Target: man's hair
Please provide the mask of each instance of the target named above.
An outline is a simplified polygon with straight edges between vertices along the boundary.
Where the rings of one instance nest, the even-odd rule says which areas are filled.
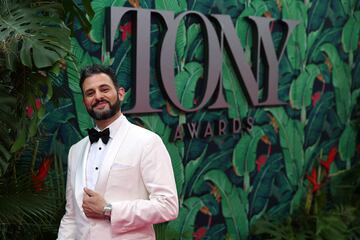
[[[80,82],[79,84],[82,92],[83,92],[83,88],[82,87],[85,80],[87,78],[97,74],[103,73],[109,76],[113,83],[115,87],[115,89],[118,89],[119,86],[118,85],[115,74],[111,68],[106,66],[95,64],[88,66],[81,70],[80,77]]]

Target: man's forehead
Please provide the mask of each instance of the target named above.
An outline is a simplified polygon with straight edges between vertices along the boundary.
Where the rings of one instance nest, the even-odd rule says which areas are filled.
[[[85,79],[83,85],[84,89],[95,87],[108,86],[115,87],[113,82],[109,76],[103,73],[99,73],[101,74],[95,74]]]

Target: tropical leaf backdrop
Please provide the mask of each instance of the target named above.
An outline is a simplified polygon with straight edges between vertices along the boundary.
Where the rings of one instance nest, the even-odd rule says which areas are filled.
[[[71,54],[67,55],[62,70],[52,75],[57,103],[49,102],[44,106],[46,112],[42,119],[41,129],[54,141],[51,148],[62,160],[62,168],[66,168],[66,151],[72,144],[86,135],[86,131],[93,123],[82,104],[82,97],[78,82],[81,68],[94,63],[110,65],[116,73],[117,78],[128,90],[123,110],[131,109],[133,101],[131,92],[134,87],[133,43],[133,23],[131,18],[125,18],[119,25],[114,51],[111,55],[105,51],[105,40],[103,36],[105,14],[104,9],[110,6],[122,6],[138,8],[166,10],[178,13],[185,11],[196,11],[206,14],[221,14],[230,15],[249,64],[253,64],[253,29],[246,17],[257,16],[296,20],[300,22],[291,35],[279,67],[279,98],[287,104],[279,107],[255,108],[248,103],[228,53],[223,53],[222,68],[223,90],[229,108],[214,112],[203,109],[193,113],[183,113],[172,106],[163,95],[159,86],[160,78],[157,62],[159,49],[164,28],[154,20],[151,26],[151,78],[150,97],[152,107],[162,109],[161,113],[127,115],[130,120],[159,134],[165,143],[172,158],[180,204],[179,217],[174,221],[156,226],[157,239],[255,239],[259,231],[254,230],[261,222],[269,239],[279,233],[286,239],[288,228],[276,233],[264,219],[287,219],[304,206],[309,211],[312,200],[321,192],[331,192],[335,197],[338,191],[321,180],[331,181],[338,175],[359,165],[360,149],[358,127],[359,123],[354,121],[360,98],[360,2],[356,0],[268,0],[231,0],[227,1],[203,0],[93,0],[90,5],[81,0],[77,2],[78,9],[87,12],[86,19],[90,22],[89,34],[85,30],[81,18],[70,18],[73,29],[71,40]],[[201,33],[202,29],[198,21],[189,17],[181,21],[178,28],[174,61],[175,79],[178,99],[185,108],[195,107],[204,75],[204,53],[205,43]],[[227,134],[205,138],[194,138],[171,142],[171,126],[194,122],[213,122],[221,119],[250,118],[254,120],[252,130],[238,134]],[[282,29],[275,24],[270,26],[275,47],[279,47],[283,36]],[[263,87],[263,69],[260,70],[259,86]],[[334,198],[328,204],[328,208],[336,204]],[[354,208],[353,215],[359,214],[359,209]],[[332,239],[323,236],[319,239]]]

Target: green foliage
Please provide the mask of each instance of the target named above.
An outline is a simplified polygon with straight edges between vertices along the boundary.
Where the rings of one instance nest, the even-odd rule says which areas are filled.
[[[360,11],[358,11],[353,15],[355,16],[350,17],[346,23],[343,29],[342,36],[342,44],[344,51],[344,52],[349,53],[355,51],[358,47],[359,34],[360,30],[360,25],[359,27],[358,22],[360,19]]]
[[[5,172],[8,166],[9,162],[11,158],[11,154],[10,149],[12,145],[12,141],[13,141],[11,137],[5,129],[11,129],[11,131],[16,131],[16,125],[14,121],[15,114],[10,110],[15,109],[16,103],[16,98],[8,93],[7,89],[1,88],[0,103],[0,108],[1,116],[0,122],[1,130],[0,138],[2,143],[0,146],[0,175],[2,176]]]
[[[306,41],[307,43],[306,27],[308,23],[307,9],[303,2],[299,1],[285,0],[282,7],[283,12],[282,13],[284,19],[288,19],[299,20],[299,25],[295,29],[289,39],[287,47],[287,52],[289,60],[291,64],[294,69],[302,69],[305,60],[306,54]]]
[[[306,216],[297,218],[291,216],[301,215],[301,209],[309,188],[309,182],[305,180],[321,155],[321,151],[328,151],[333,147],[338,147],[338,155],[329,169],[330,175],[345,168],[354,166],[356,159],[357,135],[352,118],[355,114],[356,102],[359,95],[357,77],[359,56],[357,51],[359,12],[358,6],[352,1],[333,0],[329,1],[234,1],[222,2],[210,0],[139,1],[140,7],[171,11],[177,14],[189,10],[199,11],[204,14],[214,13],[230,15],[244,50],[247,64],[255,66],[253,30],[246,16],[261,16],[298,20],[299,24],[291,35],[280,65],[279,97],[286,102],[286,106],[254,109],[249,105],[241,85],[242,80],[234,70],[228,54],[223,54],[222,67],[223,92],[229,107],[226,111],[219,111],[215,114],[201,110],[192,114],[184,114],[173,107],[159,89],[161,79],[157,69],[156,53],[160,50],[161,37],[165,32],[162,26],[151,22],[151,105],[161,109],[163,113],[138,116],[132,115],[128,116],[133,121],[161,135],[171,156],[181,207],[178,219],[172,222],[156,225],[157,239],[195,239],[202,230],[206,239],[248,239],[252,233],[248,231],[252,226],[261,224],[263,215],[272,216],[270,223],[264,223],[264,236],[277,239],[302,239],[310,236],[326,239],[327,235],[349,234],[348,224],[340,215],[353,213],[353,208],[333,208],[325,214],[311,215],[311,221]],[[81,96],[77,83],[80,69],[86,65],[100,62],[112,66],[120,83],[130,89],[127,94],[126,106],[130,106],[133,100],[130,93],[133,87],[132,36],[121,39],[118,33],[114,55],[109,56],[105,51],[103,38],[104,12],[106,6],[125,6],[127,1],[114,1],[102,2],[94,0],[91,4],[94,15],[89,17],[91,23],[90,40],[76,35],[72,40],[72,57],[68,62],[67,74],[77,123],[84,135],[84,129],[92,123],[81,103]],[[193,19],[187,17],[179,23],[176,39],[174,61],[175,82],[177,97],[183,107],[190,109],[196,106],[197,97],[202,90],[205,79],[205,46],[206,40],[202,34],[202,25]],[[186,139],[174,143],[170,141],[170,124],[184,124],[196,121],[215,121],[225,117],[242,119],[249,116],[255,117],[255,125],[250,133],[238,135],[227,135],[206,139]],[[282,31],[275,25],[271,27],[273,40],[277,49],[281,44]],[[292,229],[303,219],[308,222],[297,232]],[[90,41],[97,42],[96,49],[89,52]],[[289,219],[283,224],[271,221],[275,219]],[[205,223],[205,218],[217,218],[216,222]],[[313,232],[315,226],[318,231]]]
[[[231,65],[231,62],[227,53],[224,57],[224,61],[222,73],[223,75],[223,84],[225,92],[226,99],[229,106],[228,114],[229,118],[244,118],[248,111],[249,105],[239,83],[239,78]]]
[[[351,71],[350,66],[344,63],[340,57],[337,50],[334,45],[329,44],[331,43],[325,43],[320,49],[325,52],[329,58],[331,63],[333,67],[332,72],[332,77],[336,101],[336,109],[339,116],[343,123],[345,124],[350,116],[351,92]]]
[[[307,147],[314,145],[320,138],[324,128],[323,122],[324,122],[329,110],[332,106],[333,98],[333,94],[331,93],[325,93],[316,105],[311,111],[309,115],[308,121],[305,128],[305,139],[304,146]]]
[[[21,10],[24,5],[10,4],[2,9],[0,21],[7,15],[22,38],[15,38],[14,32],[8,29],[0,36],[2,47],[0,53],[0,71],[2,78],[0,89],[0,175],[4,176],[8,169],[16,169],[29,178],[33,158],[37,166],[45,153],[55,154],[58,160],[53,166],[46,186],[49,191],[37,195],[32,191],[24,191],[29,204],[17,198],[17,206],[27,206],[26,210],[16,212],[19,220],[27,220],[29,212],[36,215],[28,225],[21,223],[24,229],[39,227],[33,234],[52,232],[53,239],[59,218],[51,215],[62,215],[64,171],[61,164],[66,162],[67,151],[72,144],[86,135],[86,129],[93,124],[82,103],[82,94],[78,84],[80,69],[95,62],[110,65],[115,71],[118,81],[128,89],[124,108],[132,106],[133,74],[133,35],[130,30],[123,39],[118,31],[113,55],[106,52],[103,36],[105,8],[111,6],[136,6],[171,11],[177,14],[190,10],[199,11],[204,14],[226,14],[231,16],[248,64],[255,67],[254,30],[246,16],[264,16],[279,19],[293,19],[299,21],[287,44],[279,69],[279,98],[287,103],[282,107],[256,108],[249,105],[239,76],[232,66],[232,61],[225,52],[222,57],[222,69],[223,93],[230,108],[215,112],[202,109],[195,113],[185,114],[173,107],[162,93],[157,63],[158,53],[165,28],[154,21],[151,25],[151,42],[150,97],[152,106],[161,109],[161,113],[146,115],[127,115],[132,121],[159,134],[162,138],[171,156],[181,207],[179,217],[173,222],[160,224],[155,227],[158,239],[194,239],[201,233],[204,239],[247,239],[254,237],[266,239],[356,239],[360,237],[358,229],[360,212],[355,189],[359,180],[350,180],[341,173],[347,167],[355,177],[359,153],[355,150],[359,148],[357,129],[359,89],[359,4],[354,0],[221,1],[205,0],[150,1],[100,0],[84,1],[78,6],[74,1],[65,0],[65,14],[68,25],[76,28],[71,39],[64,36],[70,32],[61,21],[62,14],[58,4],[42,6],[31,4],[30,10]],[[194,108],[203,90],[206,75],[205,40],[201,23],[191,18],[185,18],[178,26],[173,64],[174,68],[176,92],[180,103],[186,108]],[[204,139],[186,139],[170,143],[171,125],[211,121],[230,118],[243,118],[254,117],[254,125],[250,133],[230,134]],[[311,184],[306,178],[315,166],[317,170],[324,152],[328,153],[330,148],[338,148],[338,153],[329,167],[329,183],[319,196],[311,193]],[[275,47],[280,47],[282,31],[276,23],[270,26]],[[33,156],[35,137],[42,133],[37,155]],[[31,106],[34,111],[33,117],[29,119],[25,113],[26,106]],[[14,196],[4,192],[0,200],[5,202]],[[47,208],[43,214],[38,211],[39,200]],[[33,40],[27,40],[29,27],[36,36]],[[36,98],[41,99],[42,108],[36,109]],[[40,32],[38,23],[46,30],[53,27],[48,33]],[[13,9],[14,14],[10,16],[8,9]],[[15,155],[19,165],[13,164]],[[11,227],[2,232],[11,233]],[[25,66],[19,70],[14,68],[20,65]],[[47,51],[39,51],[42,45]],[[352,196],[346,200],[340,196]],[[34,16],[39,9],[42,13]],[[264,90],[261,83],[260,93]],[[29,47],[29,43],[38,45]]]
[[[224,216],[227,228],[228,233],[231,239],[242,239],[248,237],[248,221],[247,217],[248,205],[247,193],[233,185],[222,171],[216,170],[211,170],[204,176],[204,180],[211,181],[217,188],[220,191],[222,199],[221,200],[222,211]]]
[[[359,170],[359,163],[353,169],[330,176],[329,182],[324,187],[323,191],[314,193],[308,192],[308,196],[311,203],[310,211],[307,210],[305,204],[291,215],[281,219],[271,218],[268,216],[264,216],[252,227],[252,232],[255,236],[268,239],[319,239],[323,240],[342,239],[357,239],[360,235],[360,230],[358,224],[360,220],[359,209],[360,203],[359,198],[359,175],[353,173]],[[325,193],[332,189],[331,193]]]
[[[305,110],[311,103],[311,97],[313,90],[313,86],[315,79],[320,73],[320,69],[315,65],[310,65],[306,66],[305,71],[301,73],[297,79],[292,82],[290,90],[290,101],[291,105],[294,109],[301,110]]]
[[[0,233],[1,239],[16,238],[14,239],[22,238],[24,233],[23,230],[27,231],[27,235],[31,240],[33,236],[40,236],[46,233],[56,235],[57,231],[57,222],[64,204],[64,194],[56,194],[56,188],[63,188],[65,187],[63,179],[61,183],[59,181],[59,176],[53,175],[47,178],[47,186],[38,192],[33,190],[33,183],[29,175],[27,174],[19,176],[15,179],[10,177],[6,179],[2,178],[0,183],[1,187],[0,201],[1,205],[0,210],[0,220],[1,224]],[[63,174],[58,172],[57,174]]]
[[[258,143],[261,137],[265,135],[262,128],[255,126],[250,134],[245,134],[236,145],[233,152],[233,164],[235,172],[240,176],[244,176],[250,173],[255,170],[256,151],[257,149]]]
[[[180,90],[177,94],[180,101],[181,105],[188,109],[192,108],[194,103],[193,102],[195,95],[195,91],[197,83],[202,76],[203,74],[203,69],[202,65],[196,62],[190,62],[185,65],[185,69],[177,74],[175,78],[176,86],[176,88]]]
[[[328,11],[329,5],[331,1],[327,0],[323,1],[313,1],[309,10],[308,11],[308,18],[309,23],[307,27],[308,32],[314,31],[319,29],[323,24],[326,17],[326,15]]]
[[[66,16],[68,20],[67,21],[68,25],[73,25],[77,21],[79,21],[83,30],[87,33],[90,31],[91,25],[88,19],[89,17],[91,20],[94,16],[94,12],[91,7],[91,0],[82,0],[83,7],[86,13],[85,15],[83,11],[80,7],[79,7],[75,1],[71,0],[63,0],[62,2]]]
[[[82,92],[79,85],[80,73],[81,69],[88,65],[94,64],[95,63],[99,63],[99,60],[90,56],[87,52],[85,52],[79,44],[76,39],[72,38],[71,41],[72,45],[71,49],[72,57],[67,57],[67,73],[68,85],[70,90],[73,95],[73,98],[76,110],[77,118],[78,122],[82,135],[86,136],[86,129],[91,128],[93,124],[92,120],[89,116],[83,104]]]
[[[175,239],[185,239],[183,240],[193,239],[192,236],[194,229],[195,218],[198,212],[205,204],[197,197],[187,198],[184,202],[182,207],[180,207],[178,218],[167,225],[166,232],[166,239],[172,240]]]
[[[4,157],[0,158],[1,165],[0,172],[0,176],[4,176],[10,160],[15,161],[14,155],[10,156],[22,149],[29,140],[36,135],[39,122],[43,116],[45,111],[42,102],[52,97],[52,87],[49,75],[57,71],[61,63],[61,61],[68,52],[70,47],[69,30],[61,19],[62,9],[61,4],[51,3],[33,4],[29,2],[20,3],[4,1],[1,4],[1,9],[0,28],[2,32],[0,39],[0,68],[1,80],[0,84],[2,101],[7,104],[0,109],[7,114],[1,114],[0,123],[3,129],[1,149]]]
[[[348,165],[347,167],[350,168],[351,163],[351,159],[353,158],[355,154],[356,140],[357,133],[356,129],[351,125],[353,124],[348,124],[345,128],[345,129],[341,135],[339,141],[339,153],[341,157],[342,160],[346,161]]]
[[[93,0],[95,1],[91,1],[91,7],[95,14],[93,18],[91,20],[91,25],[90,36],[93,41],[99,44],[102,40],[104,35],[103,34],[104,29],[105,11],[106,7],[115,6],[122,6],[125,4],[126,0]]]
[[[0,147],[0,224],[0,239],[21,239],[25,237],[29,239],[52,239],[56,237],[59,220],[63,214],[65,191],[64,193],[65,182],[63,165],[66,161],[67,149],[63,144],[72,144],[78,137],[76,128],[71,129],[61,122],[62,117],[67,120],[71,120],[65,114],[56,116],[56,121],[49,107],[56,94],[53,88],[62,83],[54,80],[65,67],[64,58],[70,53],[70,29],[64,24],[63,5],[54,2],[10,1],[1,1],[1,7],[0,28],[2,33],[0,37],[0,94],[1,107],[0,124],[1,128]],[[49,127],[54,121],[56,126]]]
[[[61,58],[67,54],[66,50],[70,48],[69,35],[69,30],[64,24],[60,17],[61,9],[61,5],[53,3],[43,4],[33,7],[29,7],[30,3],[24,4],[9,4],[5,1],[1,9],[0,28],[3,31],[0,37],[1,49],[6,49],[11,50],[7,53],[6,64],[7,68],[12,69],[15,65],[16,58],[20,55],[21,63],[29,68],[35,67],[40,68],[50,67]]]
[[[177,13],[182,10],[181,9],[178,3],[179,2],[175,0],[175,1],[157,0],[155,0],[155,5],[156,9],[166,10],[171,11],[175,13]]]
[[[324,240],[331,239],[349,239],[349,230],[345,224],[341,215],[339,214],[345,214],[351,217],[354,217],[354,208],[344,209],[347,213],[342,213],[335,210],[322,215],[314,216],[302,216],[298,213],[283,223],[277,223],[271,219],[260,220],[256,226],[256,228],[253,233],[267,239],[275,239],[279,240],[286,239],[296,240],[301,239],[320,239]]]
[[[298,120],[294,120],[289,117],[282,108],[272,108],[268,110],[274,117],[279,128],[280,145],[284,156],[286,172],[290,182],[294,186],[299,185],[299,180],[304,174],[304,151],[303,147],[304,135],[304,130],[301,124]]]
[[[267,163],[260,171],[256,176],[253,183],[253,188],[251,193],[249,197],[249,206],[252,206],[249,210],[249,216],[251,216],[251,223],[256,222],[257,218],[263,215],[264,212],[266,212],[273,190],[275,183],[276,177],[279,173],[281,169],[281,162],[282,158],[281,154],[273,154],[267,161]]]

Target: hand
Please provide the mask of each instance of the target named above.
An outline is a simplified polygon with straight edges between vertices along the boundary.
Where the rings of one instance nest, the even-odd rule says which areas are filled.
[[[82,207],[84,212],[87,217],[92,218],[104,218],[103,210],[106,205],[106,202],[104,198],[98,193],[88,188],[84,188],[84,194]]]

